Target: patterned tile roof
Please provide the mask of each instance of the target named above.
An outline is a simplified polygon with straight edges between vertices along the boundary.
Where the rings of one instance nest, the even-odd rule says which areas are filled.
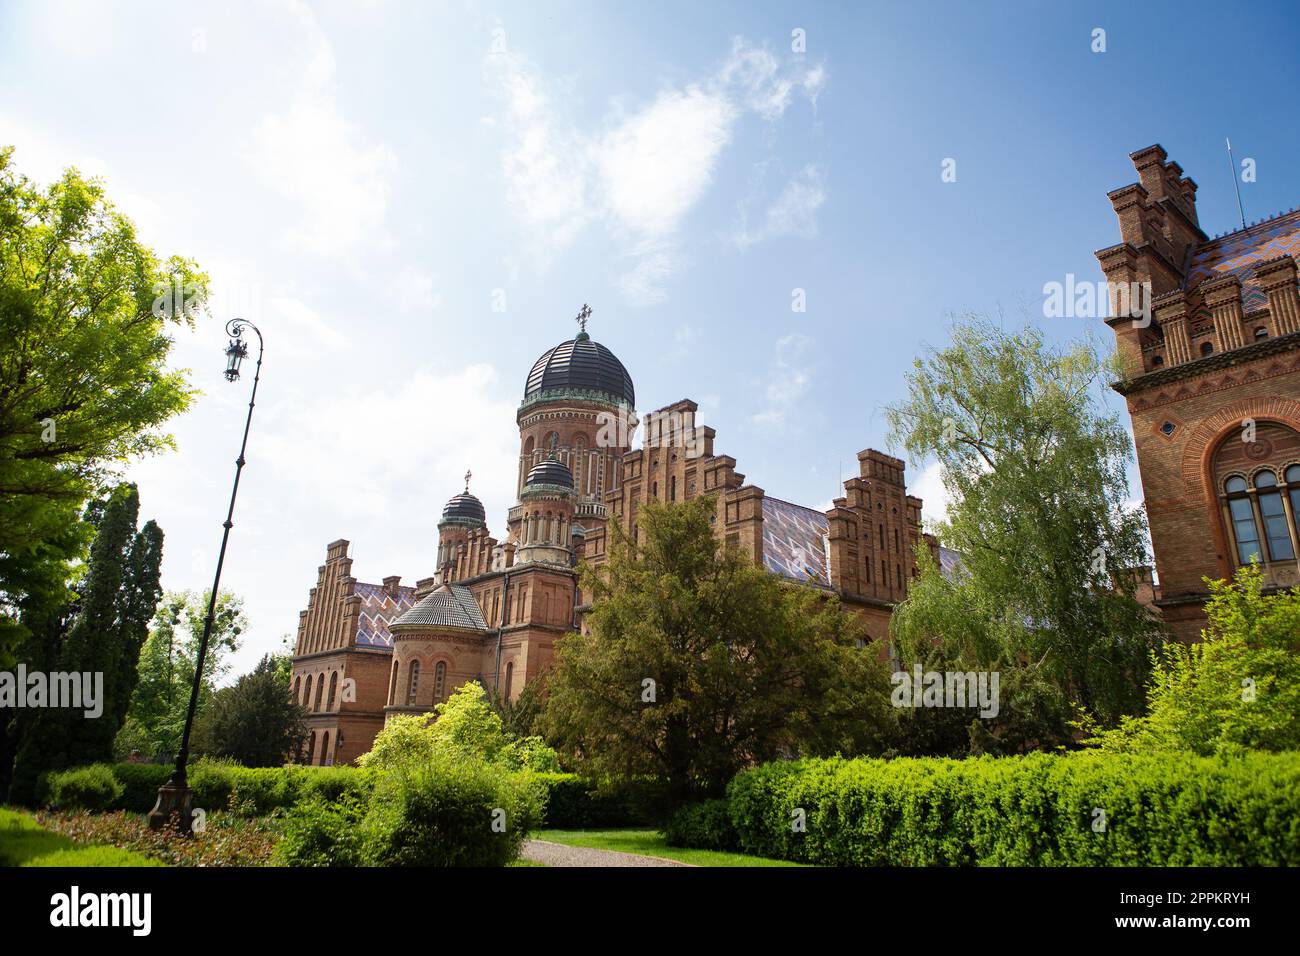
[[[768,569],[791,579],[829,586],[830,580],[826,542],[829,526],[826,514],[765,495],[763,499],[763,563]]]
[[[1258,223],[1207,242],[1193,251],[1187,270],[1183,288],[1190,290],[1202,283],[1230,275],[1236,275],[1242,283],[1242,313],[1247,314],[1267,306],[1267,297],[1253,276],[1253,269],[1263,262],[1285,255],[1300,259],[1300,208],[1264,222]]]
[[[455,583],[448,585],[443,585],[427,595],[393,623],[397,626],[423,626],[453,628],[486,632],[488,626],[472,593],[468,588]]]
[[[962,553],[939,545],[939,563],[941,572],[946,579],[953,581],[964,566]]]
[[[415,602],[415,588],[398,586],[394,597],[382,584],[370,584],[358,582],[355,586],[355,595],[361,598],[362,604],[360,611],[356,641],[357,646],[392,648],[393,640],[389,627],[394,620],[413,606]]]

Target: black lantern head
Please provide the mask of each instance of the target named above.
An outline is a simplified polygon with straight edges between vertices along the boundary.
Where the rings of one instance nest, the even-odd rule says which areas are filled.
[[[227,360],[227,367],[225,371],[225,377],[232,383],[240,378],[240,365],[242,360],[247,354],[247,344],[239,337],[231,340],[226,350]]]

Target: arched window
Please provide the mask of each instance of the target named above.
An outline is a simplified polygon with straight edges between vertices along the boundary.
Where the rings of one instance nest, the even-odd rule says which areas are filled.
[[[292,696],[295,701],[301,700],[301,675],[297,675],[294,680]]]
[[[300,700],[300,703],[305,707],[310,707],[312,690],[313,676],[308,674],[305,684],[305,691],[303,696]]]
[[[1256,341],[1268,338],[1268,332],[1266,326],[1259,326],[1254,329],[1254,337]]]
[[[327,709],[331,711],[335,709],[337,694],[338,671],[331,672],[329,687],[328,700]]]
[[[307,765],[313,765],[315,758],[316,736],[316,731],[311,731],[308,738],[306,749],[306,759],[305,761]]]
[[[445,689],[446,664],[440,660],[435,667],[434,696],[435,702],[443,700]]]
[[[415,705],[417,692],[420,666],[418,661],[412,661],[409,667],[407,702],[409,706]]]
[[[321,766],[327,766],[332,765],[332,754],[330,751],[330,735],[329,731],[325,731],[322,736],[321,761]]]
[[[1295,559],[1295,553],[1293,547],[1285,509],[1274,472],[1265,469],[1254,476],[1254,483],[1257,493],[1260,511],[1263,521],[1266,543],[1270,560],[1277,561]]]
[[[1263,563],[1294,562],[1300,550],[1300,530],[1296,525],[1300,502],[1300,432],[1280,422],[1272,421],[1253,422],[1249,432],[1231,431],[1217,447],[1213,462],[1213,473],[1218,489],[1229,549],[1237,565],[1244,566],[1255,560]]]
[[[677,480],[676,476],[671,476],[670,481],[670,496],[669,500],[675,502],[677,497]]]
[[[389,699],[389,704],[395,706],[397,703],[396,695],[397,691],[397,685],[399,670],[399,663],[394,659],[392,672]]]
[[[321,710],[322,698],[325,685],[324,678],[324,674],[319,674],[316,680],[316,689],[313,710],[318,712]]]
[[[1208,356],[1212,354],[1214,350],[1214,347],[1212,343],[1207,341],[1201,344],[1200,349],[1200,354],[1203,356]]]
[[[1159,367],[1163,366],[1164,362],[1163,356],[1155,355],[1152,359],[1152,363],[1153,367]]]
[[[1289,494],[1293,516],[1297,516],[1296,520],[1300,520],[1300,465],[1294,465],[1286,469],[1284,476],[1289,488]]]
[[[1238,563],[1246,566],[1253,560],[1262,560],[1258,530],[1250,500],[1247,494],[1248,488],[1245,478],[1234,476],[1227,480],[1224,489],[1228,496],[1228,505],[1234,536],[1237,546]]]
[[[506,700],[510,700],[513,681],[513,676],[514,666],[513,662],[508,662],[505,671],[505,680],[504,684],[503,695]]]

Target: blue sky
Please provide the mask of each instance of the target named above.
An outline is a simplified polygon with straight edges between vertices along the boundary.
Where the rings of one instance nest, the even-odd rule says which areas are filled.
[[[903,395],[903,372],[923,346],[942,344],[951,313],[1027,313],[1056,341],[1110,333],[1099,320],[1042,318],[1044,282],[1101,278],[1092,252],[1119,239],[1105,192],[1135,180],[1128,153],[1158,141],[1198,184],[1201,225],[1213,235],[1238,223],[1223,137],[1259,172],[1241,191],[1250,220],[1300,203],[1294,92],[1300,79],[1300,15],[1294,5],[1087,4],[397,3],[0,3],[0,142],[16,145],[18,167],[44,181],[68,163],[99,175],[156,250],[195,256],[212,273],[215,317],[177,339],[176,358],[205,394],[174,428],[179,451],[132,466],[145,510],[167,531],[165,586],[201,589],[209,583],[247,392],[221,380],[224,319],[243,314],[262,326],[270,346],[224,584],[246,598],[252,626],[236,668],[245,669],[295,627],[328,540],[349,537],[360,579],[431,574],[438,512],[468,466],[498,534],[514,491],[515,409],[533,359],[576,329],[571,319],[585,301],[594,309],[590,331],[629,366],[643,411],[691,396],[749,480],[782,498],[823,507],[864,448],[886,446],[881,406]],[[939,478],[922,463],[908,468],[913,490],[937,506]],[[791,312],[792,290],[805,290],[807,312]],[[1093,29],[1105,29],[1106,52],[1092,53]],[[943,160],[955,160],[956,182],[941,181]],[[803,30],[805,51],[792,51],[792,30]]]

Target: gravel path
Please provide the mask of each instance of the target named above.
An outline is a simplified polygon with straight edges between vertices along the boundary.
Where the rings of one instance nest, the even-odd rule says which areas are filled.
[[[531,839],[525,842],[521,855],[526,859],[553,867],[673,867],[694,865],[669,859],[600,849],[570,846],[541,840]]]

